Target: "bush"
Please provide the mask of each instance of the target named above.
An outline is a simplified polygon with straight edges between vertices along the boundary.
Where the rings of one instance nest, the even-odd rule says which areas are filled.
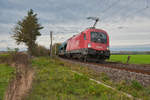
[[[59,46],[62,44],[58,43],[54,43],[52,47],[52,55],[58,55],[58,54],[59,50],[58,52]]]
[[[134,79],[131,83],[131,87],[132,87],[137,90],[139,90],[143,88],[141,84],[135,80]]]
[[[9,55],[14,55],[19,52],[19,48],[16,48],[12,49],[8,47],[7,50]]]
[[[30,59],[28,55],[22,52],[10,52],[12,53],[8,53],[8,54],[4,56],[5,55],[1,56],[0,57],[0,63],[5,63],[9,65],[13,64],[13,63],[17,64],[21,64],[28,65],[30,64]]]
[[[101,80],[105,82],[109,80],[110,80],[110,79],[107,74],[106,74],[102,72],[101,75]]]
[[[14,58],[18,53],[19,52],[19,48],[13,48],[15,49],[7,48],[7,50],[8,52],[0,55],[0,63],[1,63],[11,64],[14,60],[13,61]]]
[[[11,61],[9,60],[11,56],[7,54],[3,55],[5,54],[1,55],[0,56],[0,63],[7,63],[7,64]]]
[[[49,49],[48,49],[41,45],[36,45],[33,55],[34,56],[38,57],[39,56],[49,56]]]

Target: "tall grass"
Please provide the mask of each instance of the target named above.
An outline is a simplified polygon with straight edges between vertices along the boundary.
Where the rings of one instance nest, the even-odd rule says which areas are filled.
[[[14,68],[9,66],[5,64],[0,64],[0,100],[2,100],[4,98],[4,94],[6,91],[8,84],[10,80],[14,75],[15,73],[15,69]]]
[[[67,67],[71,69],[71,70],[75,70],[81,73],[82,73],[87,76],[97,80],[101,81],[106,84],[111,86],[119,90],[119,91],[123,91],[128,93],[135,97],[140,98],[142,98],[142,100],[149,100],[150,94],[150,85],[146,87],[142,86],[138,81],[134,80],[126,80],[116,81],[115,79],[115,81],[110,78],[106,73],[100,73],[96,72],[91,69],[88,68],[88,67],[80,65],[80,64],[71,63],[66,61],[62,61],[58,59],[57,58],[57,62],[59,62],[59,64]]]
[[[58,60],[42,58],[37,58],[33,60],[32,64],[34,67],[36,71],[36,74],[35,79],[33,83],[33,87],[31,91],[31,92],[26,99],[27,100],[130,100],[129,98],[118,92],[112,90],[104,86],[91,81],[88,77],[87,75],[80,75],[72,72],[69,67],[66,67],[64,63],[63,65],[63,62],[59,62]]]

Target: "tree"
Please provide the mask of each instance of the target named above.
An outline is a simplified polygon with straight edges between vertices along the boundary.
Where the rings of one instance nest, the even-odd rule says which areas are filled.
[[[31,9],[30,9],[27,14],[27,16],[20,21],[19,20],[13,31],[13,33],[14,33],[12,37],[16,40],[17,45],[18,45],[22,43],[23,43],[28,47],[28,51],[29,55],[33,55],[36,45],[36,42],[35,44],[38,35],[39,36],[42,34],[38,31],[44,28],[38,23],[38,21],[37,14],[34,14],[33,10]]]

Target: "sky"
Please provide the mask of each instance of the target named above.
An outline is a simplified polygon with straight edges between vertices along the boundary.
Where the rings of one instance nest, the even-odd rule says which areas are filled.
[[[58,43],[62,42],[66,40],[73,35],[77,34],[80,32],[93,25],[94,21],[85,19],[90,16],[93,17],[99,17],[100,21],[98,23],[96,27],[105,30],[109,34],[110,38],[110,46],[111,50],[141,50],[150,51],[150,0],[0,0],[0,51],[5,50],[9,47],[10,48],[19,48],[24,51],[26,48],[25,44],[16,45],[15,40],[11,38],[13,33],[12,31],[18,21],[22,19],[27,15],[27,10],[32,9],[36,13],[40,23],[44,28],[40,31],[42,35],[38,38],[36,42],[41,45],[43,45],[48,48],[50,43],[50,37],[49,35],[50,31],[53,31],[53,43]]]

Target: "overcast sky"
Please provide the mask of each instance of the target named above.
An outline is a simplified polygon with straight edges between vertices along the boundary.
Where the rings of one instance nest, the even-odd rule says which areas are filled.
[[[26,16],[29,9],[33,9],[38,15],[39,21],[44,28],[40,31],[42,35],[38,38],[37,43],[46,46],[48,49],[50,40],[49,39],[49,31],[54,31],[54,42],[62,42],[64,41],[73,35],[78,33],[82,31],[93,24],[93,21],[85,19],[90,16],[96,16],[100,18],[100,22],[98,23],[96,27],[107,31],[110,37],[110,48],[117,47],[125,47],[130,46],[134,47],[141,46],[145,46],[150,47],[150,0],[0,0],[0,50],[4,50],[8,47],[13,48],[18,47],[24,50],[25,46],[17,46],[14,41],[11,37],[13,28],[17,22]]]

